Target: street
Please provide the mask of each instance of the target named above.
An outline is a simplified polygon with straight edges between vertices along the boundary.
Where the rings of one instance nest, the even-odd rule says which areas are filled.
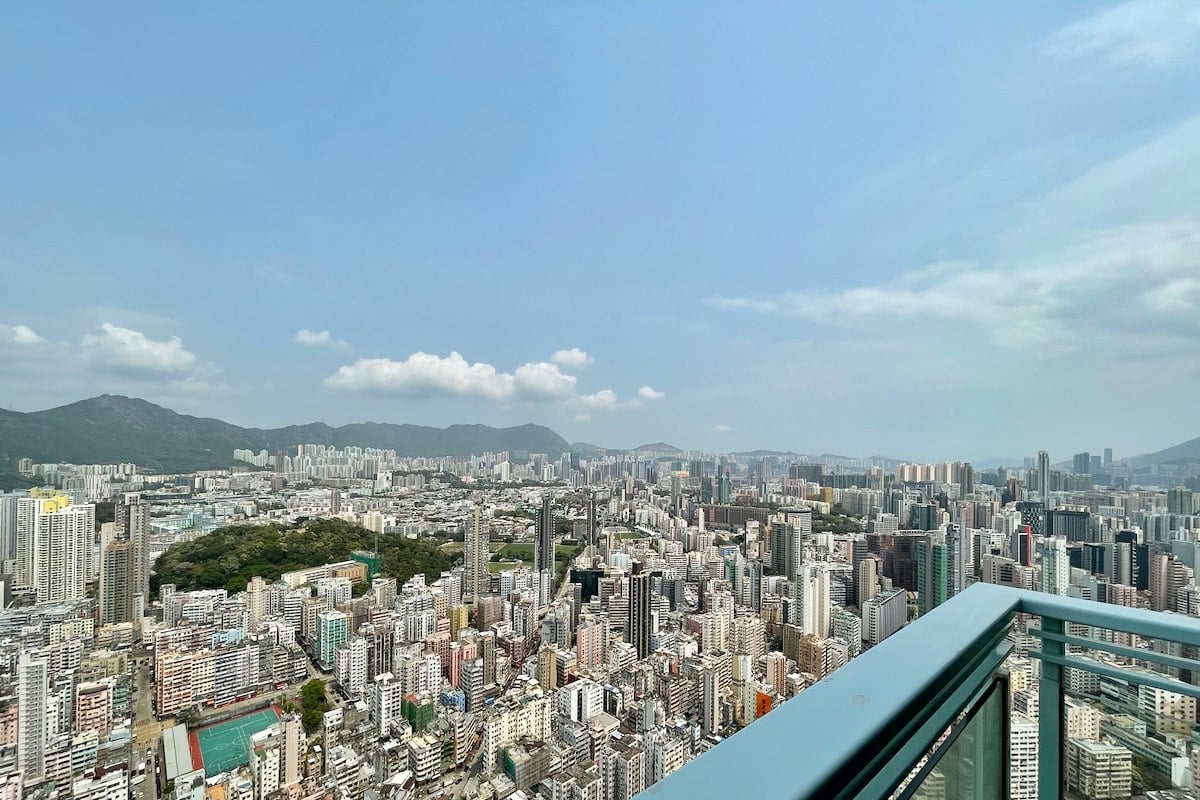
[[[158,743],[163,729],[173,724],[173,720],[159,721],[153,716],[153,691],[150,680],[151,658],[143,654],[132,655],[133,686],[133,731],[134,737],[131,754],[131,779],[138,777],[137,769],[144,761],[145,769],[141,781],[131,785],[132,800],[154,800],[158,796],[156,771],[157,765]]]
[[[472,764],[461,779],[456,783],[450,796],[451,800],[460,800],[472,779],[477,776],[482,766],[482,761],[479,757],[479,751],[482,745],[482,735],[475,745],[464,763]],[[565,593],[569,581],[565,580],[560,581],[553,601],[561,600]],[[502,688],[500,694],[505,694],[515,681],[516,673],[514,673]],[[539,610],[539,619],[544,615],[543,610]],[[540,638],[540,634],[534,641],[535,647]],[[436,788],[436,784],[429,786],[430,789]]]

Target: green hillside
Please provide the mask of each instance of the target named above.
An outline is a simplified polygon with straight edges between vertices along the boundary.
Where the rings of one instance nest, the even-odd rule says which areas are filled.
[[[57,408],[27,413],[0,410],[0,468],[26,456],[37,462],[102,463],[133,462],[144,468],[167,472],[229,467],[234,449],[288,451],[300,444],[324,444],[338,447],[355,446],[394,449],[402,456],[457,456],[508,450],[560,454],[568,449],[568,442],[546,427],[530,424],[507,428],[494,428],[482,425],[453,425],[443,429],[409,424],[359,423],[335,428],[320,422],[274,429],[242,428],[220,420],[183,415],[144,400],[114,395],[104,395]]]
[[[359,526],[337,519],[311,521],[302,528],[282,529],[274,525],[225,527],[191,541],[173,546],[156,561],[151,590],[157,595],[159,585],[173,583],[180,590],[224,588],[232,592],[244,590],[249,579],[257,575],[271,583],[285,572],[348,559],[351,551],[374,549],[375,534]],[[456,558],[439,550],[433,541],[407,539],[397,535],[381,535],[379,539],[384,575],[403,581],[420,572],[430,581],[455,564]]]

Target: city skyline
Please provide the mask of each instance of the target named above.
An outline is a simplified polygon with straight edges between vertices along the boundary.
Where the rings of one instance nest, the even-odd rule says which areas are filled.
[[[528,452],[567,450],[577,453],[579,445],[589,452],[591,447],[614,453],[677,451],[681,454],[709,454],[754,455],[785,457],[789,456],[816,459],[815,463],[850,461],[864,462],[853,466],[865,466],[866,462],[966,462],[983,469],[1003,466],[1015,468],[1041,462],[1043,456],[1050,457],[1041,449],[1036,456],[1022,455],[976,458],[948,452],[937,457],[923,459],[879,452],[866,454],[805,451],[781,446],[723,450],[688,447],[686,442],[677,443],[658,441],[623,447],[594,442],[568,442],[550,428],[544,428],[543,432],[561,439],[561,447],[550,446],[543,442],[540,446],[524,445],[507,445],[490,448]],[[1112,448],[1106,447],[1093,454],[1086,451],[1074,453],[1070,456],[1056,455],[1054,465],[1071,465],[1073,460],[1076,473],[1088,472],[1088,468],[1078,468],[1079,457],[1091,457],[1107,466],[1111,463],[1156,463],[1150,457],[1159,456],[1165,464],[1179,457],[1171,454],[1183,448],[1194,449],[1200,439],[1182,442],[1152,453],[1144,452],[1114,455]],[[73,404],[43,411],[57,411],[73,407],[86,409],[95,404],[115,404],[118,415],[140,415],[145,399],[110,395],[105,395],[79,401]],[[283,426],[279,429],[245,429],[246,441],[238,443],[244,446],[235,449],[235,461],[239,450],[252,454],[258,445],[251,446],[251,440],[272,433],[287,437],[289,428],[304,428],[310,425],[324,425],[323,420],[313,420],[299,425]],[[86,459],[112,462],[141,460],[136,456],[108,452],[114,446],[111,441],[91,442],[86,445],[90,454]],[[379,428],[368,427],[381,424],[374,421],[364,421],[368,429],[354,434],[354,446],[370,448],[387,448]],[[6,448],[13,452],[23,452],[22,445],[0,436],[0,453]],[[455,454],[449,450],[436,452],[428,449],[428,442],[423,443],[421,452],[411,452],[410,455],[443,456]],[[528,424],[503,428],[490,428],[494,433],[518,435]],[[426,433],[449,433],[456,427],[452,425],[444,428],[433,426],[416,426]],[[201,415],[187,417],[199,424],[225,421]],[[295,444],[279,444],[272,446],[277,454],[294,448]],[[174,410],[151,406],[158,412],[179,413]],[[88,410],[81,410],[79,420],[88,420]],[[381,423],[399,430],[402,426],[389,423]],[[394,433],[385,438],[394,442]],[[76,441],[87,442],[86,435]],[[485,446],[480,452],[489,451]]]
[[[136,465],[19,460],[26,489],[0,493],[0,549],[5,556],[3,626],[7,792],[33,800],[45,785],[70,781],[75,797],[196,800],[232,789],[253,800],[324,796],[409,798],[497,796],[514,784],[545,800],[585,786],[575,797],[632,800],[647,788],[694,797],[689,785],[756,781],[757,770],[732,780],[746,741],[779,742],[779,727],[809,732],[813,718],[829,722],[811,742],[851,738],[877,754],[846,702],[845,683],[914,715],[963,712],[907,691],[906,682],[945,685],[941,663],[963,650],[935,646],[941,636],[984,638],[988,663],[954,679],[1002,687],[993,711],[1008,715],[1009,747],[977,779],[999,784],[1006,769],[1012,798],[1112,795],[1088,789],[1099,779],[1134,797],[1152,785],[1195,788],[1198,751],[1181,737],[1193,728],[1200,688],[1148,666],[1194,661],[1123,643],[1137,630],[1197,642],[1200,611],[1200,467],[1165,463],[1147,471],[1158,485],[1138,485],[1134,468],[1081,451],[1060,471],[1043,451],[1021,470],[984,471],[958,461],[848,473],[783,457],[642,458],[530,454],[528,464],[503,452],[436,457],[309,442],[275,454],[235,449],[233,467],[157,475]],[[854,781],[915,778],[934,789],[976,762],[935,748],[929,776],[913,767],[944,726],[919,726],[931,743],[900,754],[897,769],[850,771]],[[1059,656],[1035,649],[1065,625],[1058,616],[1111,623],[1113,635],[1072,636],[1068,680],[1037,666]],[[1045,789],[1063,778],[1044,755],[1061,749],[1080,765],[1064,778],[1071,795]],[[840,758],[833,752],[800,776],[805,787]],[[1039,724],[1061,702],[1062,731]],[[993,627],[986,609],[1006,608]]]
[[[136,18],[81,7],[68,17],[38,6],[16,9],[9,20],[1,81],[13,119],[0,225],[0,279],[14,290],[0,304],[1,405],[29,412],[108,392],[148,398],[180,411],[262,428],[303,422],[542,423],[571,440],[623,447],[659,440],[714,451],[773,448],[932,460],[958,454],[977,460],[1111,447],[1120,455],[1151,452],[1200,435],[1185,429],[1200,376],[1195,347],[1200,327],[1200,118],[1190,112],[1200,41],[1200,17],[1190,2],[877,10],[865,20],[843,9],[530,6],[380,9],[332,20],[312,7],[239,9],[234,29],[198,9],[142,7]],[[1136,408],[1136,425],[1111,425]]]

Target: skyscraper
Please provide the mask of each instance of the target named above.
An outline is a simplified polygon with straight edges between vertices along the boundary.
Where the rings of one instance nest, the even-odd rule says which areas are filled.
[[[65,495],[19,498],[17,515],[18,583],[34,588],[37,603],[52,603],[80,599],[86,596],[86,586],[91,569],[95,508],[92,504],[74,504]]]
[[[782,562],[783,571],[792,589],[794,599],[800,599],[798,595],[803,562],[804,544],[811,535],[812,529],[812,511],[807,509],[785,511],[786,521],[781,536],[777,537],[775,546],[783,545],[784,551]]]
[[[651,586],[651,574],[642,561],[635,561],[629,580],[629,605],[627,630],[628,640],[636,649],[638,659],[645,658],[651,651],[651,606],[650,602]]]
[[[134,621],[133,586],[132,581],[135,557],[133,543],[116,538],[102,543],[99,583],[99,621],[101,625],[115,624]]]
[[[537,606],[543,607],[549,603],[554,595],[555,583],[555,524],[551,495],[547,492],[542,499],[542,506],[538,516],[534,546],[534,564],[535,602]]]
[[[1088,541],[1091,515],[1087,510],[1054,509],[1046,513],[1045,536],[1064,536],[1069,543]]]
[[[860,610],[864,608],[867,601],[879,594],[878,575],[878,557],[872,556],[861,560],[856,569],[856,582],[858,591],[857,604]]]
[[[1046,506],[1043,502],[1017,501],[1017,509],[1021,516],[1021,524],[1029,526],[1032,532],[1036,536],[1046,535]]]
[[[1011,535],[1010,542],[1010,556],[1016,562],[1024,566],[1032,566],[1034,550],[1034,536],[1031,526],[1023,524],[1018,526],[1018,530]]]
[[[552,506],[552,497],[548,492],[542,496],[542,507],[538,519],[537,530],[535,544],[534,565],[535,571],[554,571],[554,538],[555,524]]]
[[[795,595],[798,607],[798,624],[803,633],[825,638],[829,636],[831,612],[829,571],[826,562],[813,562],[802,565]]]
[[[720,672],[714,668],[705,668],[701,674],[701,723],[703,735],[709,736],[717,734],[721,727],[721,685]]]
[[[944,535],[939,531],[919,539],[917,545],[918,599],[919,613],[924,614],[948,600],[948,579],[949,565],[948,552]]]
[[[1182,485],[1167,490],[1167,507],[1168,513],[1185,515],[1189,515],[1193,514],[1194,507],[1193,492]]]
[[[19,499],[28,496],[23,492],[17,493],[0,493],[0,561],[8,561],[16,558],[17,512],[17,504]]]
[[[253,576],[247,584],[246,591],[247,598],[246,602],[249,632],[257,631],[267,611],[267,582],[260,576]]]
[[[901,589],[894,589],[869,599],[864,603],[862,611],[864,641],[873,646],[882,641],[903,627],[907,616],[906,593]]]
[[[490,556],[490,548],[489,535],[482,523],[480,507],[476,506],[468,523],[464,539],[464,566],[465,570],[463,596],[468,602],[475,604],[480,596],[487,593],[489,582],[488,564]]]
[[[968,534],[957,524],[953,523],[947,526],[945,538],[948,554],[948,598],[953,597],[965,589],[968,570],[968,566],[971,562],[971,548],[968,543]]]
[[[915,530],[930,531],[935,530],[940,523],[941,509],[935,501],[927,503],[918,503],[913,505],[910,512],[910,528]]]
[[[149,600],[150,546],[150,506],[142,503],[140,495],[135,493],[127,493],[115,504],[114,518],[118,539],[129,542],[132,548],[129,579],[130,585],[130,620],[140,619],[144,614],[145,607]]]
[[[1037,458],[1038,492],[1041,502],[1046,503],[1048,496],[1050,461],[1047,451],[1039,450]]]
[[[589,496],[587,519],[587,538],[585,544],[590,547],[595,547],[597,543],[597,516],[596,499],[594,493]]]
[[[1067,549],[1067,541],[1064,537],[1052,536],[1045,539],[1043,543],[1041,570],[1041,588],[1043,592],[1061,595],[1066,595],[1070,574],[1070,567]]]
[[[1078,474],[1091,474],[1091,460],[1090,455],[1087,451],[1073,455],[1073,473]]]
[[[20,652],[17,668],[17,692],[18,714],[17,765],[26,781],[35,782],[44,775],[49,732],[47,728],[50,721],[48,717],[48,662],[44,659],[35,657],[28,652]]]
[[[717,500],[718,504],[726,505],[730,504],[732,495],[731,488],[731,479],[728,470],[721,472],[718,481],[718,487],[717,491],[718,495]]]

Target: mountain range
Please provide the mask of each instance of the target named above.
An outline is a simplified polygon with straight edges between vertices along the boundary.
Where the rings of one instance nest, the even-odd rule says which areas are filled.
[[[141,399],[112,395],[103,395],[56,408],[28,413],[0,410],[0,463],[9,463],[26,456],[37,462],[112,463],[132,462],[150,470],[183,471],[231,466],[233,449],[266,450],[271,453],[301,444],[372,447],[394,449],[403,456],[463,456],[486,451],[517,450],[557,454],[569,449],[567,441],[547,427],[530,424],[506,428],[495,428],[483,425],[453,425],[446,428],[369,422],[334,427],[319,422],[274,429],[244,428],[214,419],[183,415]]]
[[[56,408],[25,413],[0,409],[0,472],[23,456],[38,462],[99,463],[133,462],[149,470],[184,471],[231,466],[233,449],[266,450],[270,453],[308,443],[393,449],[403,456],[462,456],[489,451],[522,451],[554,454],[570,451],[586,454],[601,448],[587,443],[570,444],[550,428],[533,424],[504,428],[481,425],[454,425],[444,428],[414,425],[366,422],[335,427],[319,422],[273,429],[243,428],[220,420],[183,415],[141,399],[115,395],[103,395]],[[1200,461],[1200,437],[1172,447],[1127,459],[1134,466]],[[659,441],[634,449],[681,454],[680,448]],[[809,456],[812,461],[847,460],[849,456]],[[776,451],[753,451],[753,455],[795,455]],[[885,464],[895,460],[874,457]],[[610,448],[611,453],[629,452]]]

